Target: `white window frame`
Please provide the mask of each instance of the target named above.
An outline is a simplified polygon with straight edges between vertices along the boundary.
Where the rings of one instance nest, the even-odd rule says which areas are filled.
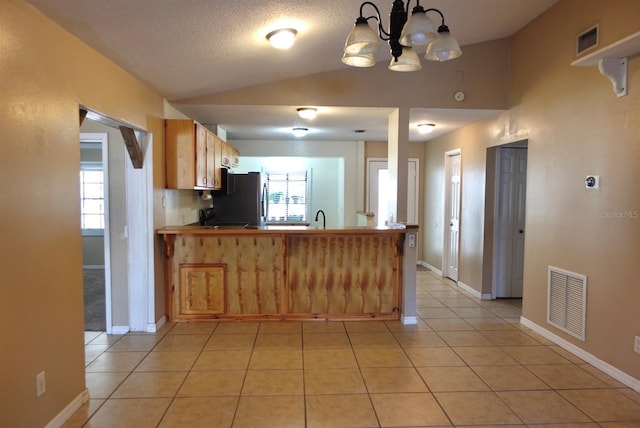
[[[311,213],[311,170],[298,170],[294,171],[265,171],[265,180],[268,192],[267,204],[267,212],[266,223],[275,225],[282,224],[309,224]],[[269,178],[276,175],[286,175],[286,183],[282,198],[284,198],[285,214],[284,219],[271,219],[271,215],[274,201],[273,196],[274,191],[271,183],[276,181]],[[297,195],[289,194],[289,174],[304,174],[305,178],[304,195]],[[290,206],[294,207],[300,205],[304,205],[304,213],[302,219],[290,219],[289,214]],[[292,199],[296,196],[302,196],[302,200],[299,204]]]
[[[103,193],[101,198],[103,206],[102,220],[103,226],[106,221],[105,211],[106,213],[106,203],[105,199],[106,185],[106,176],[102,162],[92,161],[81,161],[81,174],[80,181],[81,189],[83,184],[82,179],[82,172],[87,171],[98,171],[102,172],[102,179]],[[104,225],[103,228],[82,228],[82,236],[104,236]],[[80,197],[81,201],[81,225],[85,213],[82,211],[84,196],[81,191]]]

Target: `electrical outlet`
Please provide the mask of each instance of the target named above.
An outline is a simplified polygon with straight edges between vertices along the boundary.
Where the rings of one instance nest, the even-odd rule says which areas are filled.
[[[634,351],[638,353],[640,353],[640,336],[635,336]]]
[[[43,371],[39,373],[38,373],[36,377],[36,389],[37,397],[39,397],[46,392],[46,385],[45,372]]]

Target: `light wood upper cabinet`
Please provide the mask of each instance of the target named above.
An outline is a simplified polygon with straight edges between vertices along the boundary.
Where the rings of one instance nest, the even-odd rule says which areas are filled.
[[[231,168],[231,156],[232,158],[231,147],[225,142],[223,142],[222,147],[222,166],[224,167]]]
[[[231,148],[231,167],[233,168],[237,168],[239,165],[239,152],[236,148],[232,147]]]
[[[217,189],[221,187],[222,173],[221,171],[222,167],[222,148],[224,143],[222,139],[215,135],[214,136],[214,142],[215,162],[214,181],[214,185]]]
[[[216,165],[215,140],[216,136],[210,132],[206,132],[206,162],[205,187],[217,189],[221,188],[220,187],[220,182],[216,183],[215,176],[216,178]]]
[[[229,168],[235,168],[239,166],[239,151],[235,148],[223,141],[222,146],[222,166]]]
[[[239,152],[202,125],[192,120],[170,119],[165,121],[166,178],[167,182],[167,188],[180,189],[221,189],[221,167],[231,168],[239,166]]]
[[[195,186],[204,188],[208,187],[208,157],[207,152],[208,148],[207,139],[208,141],[207,129],[201,125],[196,123],[195,125],[195,144],[196,148],[195,159]]]
[[[190,120],[165,120],[165,142],[166,172],[167,188],[180,189],[193,189],[196,185],[196,151],[195,122]]]

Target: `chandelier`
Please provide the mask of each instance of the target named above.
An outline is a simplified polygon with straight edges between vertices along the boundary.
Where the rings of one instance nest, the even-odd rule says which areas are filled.
[[[374,54],[380,46],[380,40],[388,41],[392,57],[389,68],[394,71],[416,71],[421,69],[420,60],[416,52],[417,48],[426,46],[425,59],[433,61],[446,61],[459,57],[462,53],[458,43],[445,24],[444,16],[440,10],[433,8],[424,9],[418,0],[409,17],[409,7],[411,0],[407,1],[406,9],[402,0],[394,0],[390,15],[389,32],[384,29],[378,7],[370,1],[363,2],[360,7],[360,16],[356,19],[354,27],[347,37],[342,58],[342,62],[350,66],[359,67],[370,67],[375,65]],[[432,20],[426,15],[431,12],[439,15],[441,19],[441,25],[436,28]],[[375,15],[369,16],[364,16],[364,9],[367,5],[372,7],[375,11]],[[371,19],[377,21],[377,32],[368,24]]]

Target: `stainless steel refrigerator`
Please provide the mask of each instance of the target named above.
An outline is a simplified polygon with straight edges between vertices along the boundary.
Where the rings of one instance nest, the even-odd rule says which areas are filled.
[[[224,170],[222,184],[223,190],[214,192],[213,204],[214,212],[214,219],[213,224],[223,226],[227,225],[255,227],[261,225],[263,213],[263,187],[261,183],[261,174],[258,172],[252,172],[241,174],[237,174]]]

